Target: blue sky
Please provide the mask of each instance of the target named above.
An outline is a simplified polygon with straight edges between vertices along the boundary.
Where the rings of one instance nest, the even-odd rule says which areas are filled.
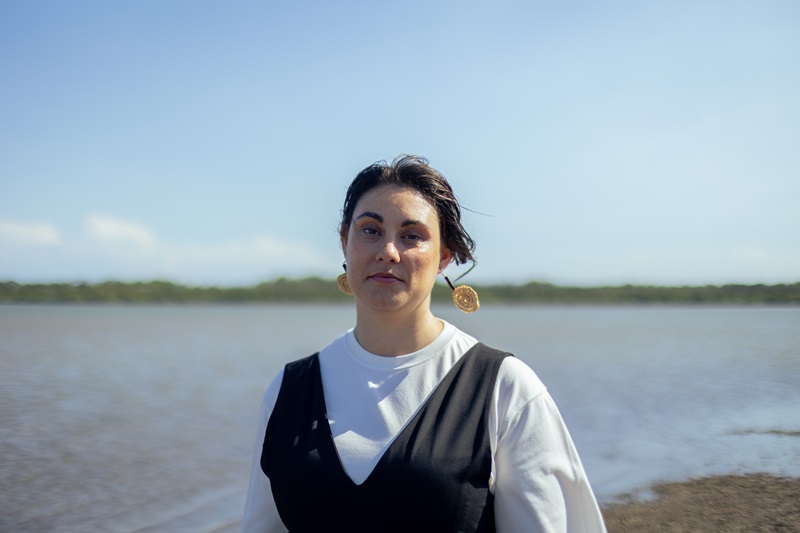
[[[467,278],[480,283],[539,281],[579,285],[634,283],[671,284],[800,282],[800,4],[793,1],[562,2],[382,2],[38,1],[6,0],[0,6],[0,277],[22,282],[167,279],[188,284],[248,285],[282,276],[336,276],[342,267],[336,228],[344,192],[353,176],[367,164],[403,153],[422,154],[447,176],[466,209],[465,224],[476,240],[479,265]]]

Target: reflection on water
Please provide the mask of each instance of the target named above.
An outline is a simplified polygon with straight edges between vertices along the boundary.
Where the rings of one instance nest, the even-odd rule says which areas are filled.
[[[260,396],[274,373],[287,361],[313,353],[351,325],[355,314],[350,306],[67,306],[0,306],[0,531],[236,531],[244,499]],[[763,471],[800,476],[800,380],[800,309],[780,308],[544,307],[484,307],[476,315],[463,315],[446,306],[435,311],[488,344],[513,352],[532,366],[547,385],[566,419],[598,497],[603,501],[656,480],[729,472]]]

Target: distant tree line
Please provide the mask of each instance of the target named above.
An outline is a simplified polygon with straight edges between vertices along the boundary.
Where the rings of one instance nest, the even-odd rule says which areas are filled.
[[[166,281],[80,283],[21,284],[12,281],[0,282],[0,303],[263,303],[267,302],[280,303],[327,303],[346,302],[352,298],[340,293],[335,281],[314,277],[300,279],[283,278],[249,287],[202,287],[186,286]],[[637,285],[598,287],[568,287],[545,283],[531,282],[523,285],[472,285],[477,291],[482,304],[721,304],[729,305],[800,304],[800,283],[768,285],[721,285],[669,287]],[[445,285],[437,283],[433,293],[433,301],[449,301],[451,290]]]

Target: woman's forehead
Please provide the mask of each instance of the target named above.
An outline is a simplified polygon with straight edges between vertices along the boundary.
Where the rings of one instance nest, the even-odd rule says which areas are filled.
[[[382,185],[366,192],[359,200],[354,211],[354,221],[366,213],[376,214],[382,217],[395,216],[399,214],[412,215],[421,222],[438,221],[437,213],[434,205],[419,191],[410,187],[391,185]]]

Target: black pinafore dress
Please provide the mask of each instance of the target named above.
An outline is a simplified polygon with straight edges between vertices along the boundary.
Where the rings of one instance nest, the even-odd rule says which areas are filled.
[[[365,481],[358,486],[347,475],[340,462],[327,418],[318,354],[291,363],[286,366],[280,390],[266,430],[260,466],[270,480],[273,496],[281,519],[290,532],[324,531],[373,532],[495,532],[493,498],[488,486],[491,470],[488,418],[498,369],[507,354],[478,343],[458,361],[388,448]]]

